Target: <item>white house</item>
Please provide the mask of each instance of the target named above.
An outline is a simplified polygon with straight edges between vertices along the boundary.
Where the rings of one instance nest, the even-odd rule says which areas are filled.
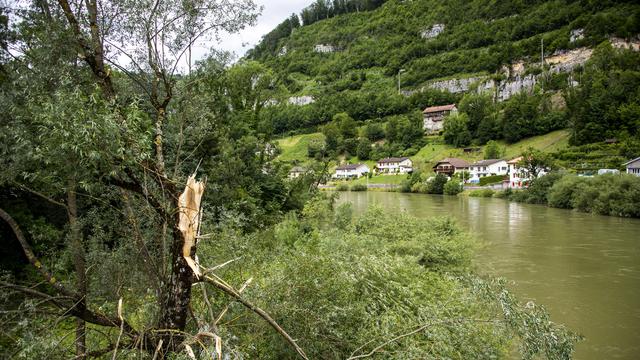
[[[423,129],[428,133],[437,133],[443,130],[444,118],[450,114],[454,114],[458,112],[457,108],[455,104],[451,104],[449,105],[438,106],[430,107],[426,108],[423,112]]]
[[[526,188],[531,180],[532,180],[532,176],[530,176],[528,169],[524,168],[519,165],[523,157],[517,157],[507,162],[508,166],[508,170],[509,178],[507,188],[517,189]],[[547,173],[548,169],[538,168],[537,177],[541,177]]]
[[[626,168],[626,172],[629,174],[634,174],[632,175],[640,176],[640,157],[639,157],[624,164]]]
[[[392,157],[390,158],[386,158],[378,161],[376,167],[377,172],[385,174],[405,174],[413,171],[413,167],[412,160],[407,157]]]
[[[341,179],[358,178],[370,172],[369,167],[365,164],[348,164],[337,167],[335,173],[333,177],[337,179]]]
[[[501,159],[490,159],[486,160],[482,160],[472,164],[469,167],[470,174],[470,178],[469,182],[476,183],[474,182],[479,182],[480,178],[488,176],[499,175],[506,175],[508,172],[508,165],[506,161]]]

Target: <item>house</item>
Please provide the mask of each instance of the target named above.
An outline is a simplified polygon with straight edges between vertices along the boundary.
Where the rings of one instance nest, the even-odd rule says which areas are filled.
[[[508,188],[517,189],[526,188],[529,184],[533,177],[529,174],[529,170],[521,166],[520,163],[524,157],[517,157],[507,162],[508,166],[508,170],[509,178],[507,186]],[[537,177],[541,177],[547,173],[549,169],[545,168],[537,168]]]
[[[303,168],[299,166],[294,166],[289,172],[288,178],[290,179],[294,179],[299,177],[305,174],[306,170]]]
[[[430,107],[426,108],[423,112],[424,125],[423,126],[424,130],[428,133],[437,133],[443,130],[443,126],[444,118],[450,114],[454,114],[458,111],[455,104],[451,104],[449,105],[438,106]]]
[[[386,158],[378,161],[376,165],[376,171],[380,173],[387,174],[405,174],[413,171],[413,167],[412,160],[407,157],[393,157],[389,158]]]
[[[462,171],[469,171],[469,163],[463,159],[453,158],[446,158],[436,163],[433,169],[435,173],[440,174],[444,174],[448,176],[451,176],[456,173]]]
[[[470,178],[469,182],[477,183],[482,177],[498,175],[506,175],[508,172],[508,165],[506,161],[501,159],[488,159],[486,160],[482,160],[472,164],[469,167],[470,174]]]
[[[640,157],[623,164],[626,168],[626,172],[629,174],[634,174],[632,175],[640,176]]]
[[[369,167],[365,164],[345,164],[347,165],[342,165],[336,168],[335,174],[332,176],[337,179],[341,179],[358,178],[370,172]]]

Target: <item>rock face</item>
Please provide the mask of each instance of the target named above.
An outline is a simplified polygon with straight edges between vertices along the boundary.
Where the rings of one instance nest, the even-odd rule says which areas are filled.
[[[443,91],[447,91],[453,93],[457,93],[466,92],[470,89],[471,85],[476,83],[483,82],[487,79],[479,77],[469,77],[471,78],[454,79],[438,81],[432,83],[428,85],[429,88]]]
[[[314,46],[314,51],[320,53],[332,53],[338,50],[332,45],[328,44],[318,44]]]
[[[287,54],[288,50],[286,45],[284,46],[280,49],[280,50],[277,55],[279,56],[283,56]]]
[[[288,100],[289,104],[300,106],[307,105],[315,102],[315,99],[311,96],[301,96],[299,97],[290,97]]]
[[[431,39],[436,37],[442,33],[445,29],[445,25],[443,24],[435,24],[430,28],[423,31],[420,34],[423,39]]]
[[[498,101],[504,101],[515,95],[524,91],[531,92],[540,81],[542,75],[526,74],[525,69],[525,63],[521,61],[508,66],[503,67],[502,73],[506,75],[508,79],[498,82],[486,76],[479,76],[464,78],[435,81],[431,82],[421,89],[401,91],[405,96],[409,96],[417,92],[422,92],[426,89],[434,89],[456,93],[468,92],[475,87],[477,92],[492,92]],[[588,48],[580,48],[572,50],[559,51],[544,60],[549,66],[549,73],[569,73],[586,63],[593,54],[593,50]],[[618,47],[622,47],[640,50],[640,43],[624,43],[620,41],[616,43],[616,39],[612,39],[612,44]],[[570,78],[570,85],[574,86],[578,85]]]
[[[584,38],[584,29],[580,28],[579,29],[575,29],[570,32],[570,42],[573,43],[579,40],[585,39]]]
[[[498,101],[502,101],[506,100],[515,95],[524,91],[531,91],[538,82],[538,76],[531,74],[530,75],[522,76],[519,75],[512,79],[506,81],[500,82],[497,92],[497,97]]]

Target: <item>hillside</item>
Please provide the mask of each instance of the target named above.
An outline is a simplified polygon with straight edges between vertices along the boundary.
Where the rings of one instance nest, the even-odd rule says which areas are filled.
[[[430,172],[433,165],[438,161],[444,158],[451,157],[461,158],[471,162],[477,161],[482,159],[483,149],[481,146],[480,151],[465,153],[462,148],[457,148],[443,143],[438,139],[433,139],[430,143],[421,148],[415,155],[410,157],[417,168],[423,171]],[[568,143],[569,133],[565,130],[559,130],[544,135],[528,138],[513,144],[501,144],[504,148],[504,158],[510,158],[517,157],[525,150],[530,147],[547,152],[554,152],[568,149]],[[279,156],[278,160],[303,164],[313,161],[307,157],[307,147],[310,142],[321,140],[324,136],[320,133],[309,134],[299,135],[283,138],[278,140],[278,144],[282,152]],[[367,160],[366,163],[371,167],[375,164],[375,160]],[[351,159],[351,162],[357,162],[362,161],[356,157]]]
[[[268,35],[247,56],[268,66],[281,78],[286,91],[279,105],[271,113],[277,113],[275,127],[277,133],[324,124],[336,113],[346,112],[358,121],[381,118],[442,102],[459,100],[460,96],[450,96],[430,93],[420,96],[425,90],[444,91],[457,94],[479,84],[498,92],[499,99],[504,100],[523,90],[530,90],[541,81],[538,77],[542,43],[544,56],[551,59],[546,64],[558,71],[571,71],[583,65],[588,56],[572,62],[561,56],[574,49],[592,48],[608,38],[617,37],[628,39],[640,32],[640,6],[630,1],[589,2],[585,1],[492,1],[488,0],[458,1],[431,0],[374,2],[368,7],[374,10],[353,12],[332,11],[328,1],[317,1],[309,9],[318,13],[312,18],[321,20],[310,23],[292,16]],[[397,96],[398,79],[402,90],[410,97]]]

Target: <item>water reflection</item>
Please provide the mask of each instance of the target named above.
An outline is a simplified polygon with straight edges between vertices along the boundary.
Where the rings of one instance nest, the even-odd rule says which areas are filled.
[[[355,212],[362,212],[370,205],[376,203],[387,209],[405,210],[416,217],[447,216],[453,217],[484,244],[475,260],[480,271],[505,277],[513,281],[512,287],[522,299],[533,299],[545,304],[556,321],[564,323],[587,337],[586,341],[578,345],[576,359],[639,359],[640,353],[640,220],[597,216],[539,206],[514,203],[499,199],[452,197],[391,193],[368,192],[364,193],[341,193],[339,202],[353,202]]]

